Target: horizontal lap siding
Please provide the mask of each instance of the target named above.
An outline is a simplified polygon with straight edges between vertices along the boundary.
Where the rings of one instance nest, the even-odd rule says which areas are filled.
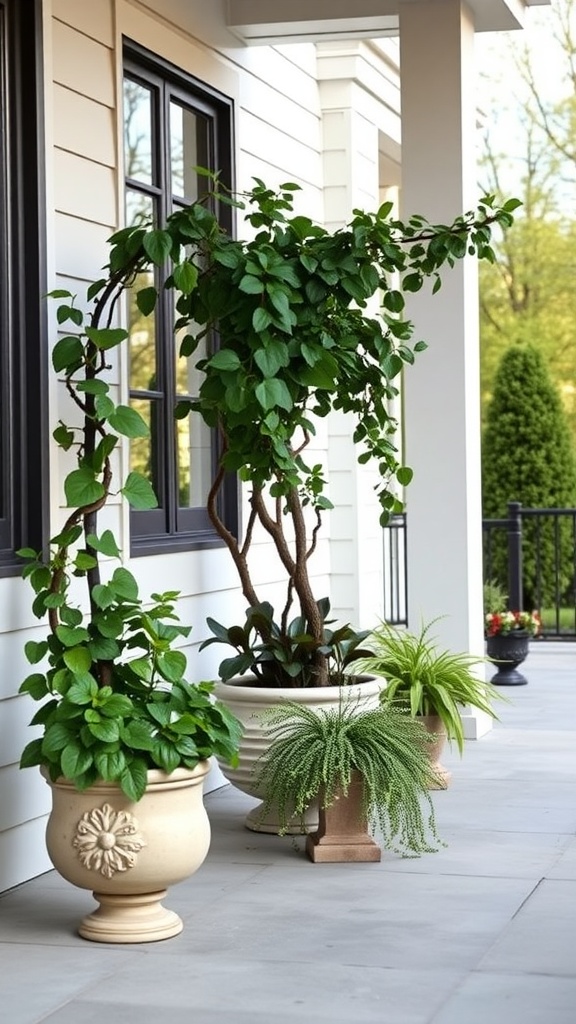
[[[67,288],[82,299],[86,283],[99,277],[107,255],[106,241],[121,219],[119,148],[118,73],[122,59],[115,46],[124,37],[139,43],[234,99],[237,181],[239,188],[249,187],[254,174],[274,185],[287,180],[302,184],[304,192],[295,198],[298,211],[323,219],[320,113],[314,48],[308,45],[246,48],[218,23],[214,7],[206,13],[206,0],[148,0],[144,3],[129,3],[122,0],[51,0],[52,17],[46,33],[46,68],[52,80],[46,85],[48,232],[49,287]],[[48,869],[43,837],[50,793],[34,768],[20,773],[17,764],[22,748],[35,734],[27,725],[35,709],[33,702],[16,694],[21,681],[30,670],[23,653],[25,641],[43,637],[45,628],[30,613],[30,590],[19,580],[0,580],[0,857],[0,891]],[[216,550],[155,558],[141,558],[132,563],[145,594],[161,585],[183,591],[182,620],[193,625],[190,653],[194,677],[213,678],[222,653],[212,647],[198,656],[197,647],[206,634],[206,615],[229,622],[237,620],[245,606],[227,552]],[[259,539],[256,575],[265,596],[279,604],[278,584],[282,572],[271,557],[269,544]],[[53,447],[51,452],[52,532],[61,520],[61,482],[70,463]],[[51,383],[51,429],[70,412],[65,395]],[[125,549],[129,538],[121,532],[124,522],[118,506],[106,510],[102,526],[116,530]],[[319,590],[328,590],[328,547],[323,542],[318,560]],[[113,364],[111,382],[121,385],[121,367]],[[56,340],[53,308],[50,312],[51,342]],[[318,460],[324,457],[325,437],[320,438]]]
[[[57,276],[50,286],[65,287],[82,294],[86,282],[99,276],[106,254],[106,240],[118,222],[118,201],[116,175],[115,65],[113,48],[113,0],[92,0],[84,5],[72,0],[53,0],[51,31],[45,35],[53,47],[46,55],[46,67],[52,68],[54,81],[46,87],[47,123],[53,145],[46,154],[49,184],[48,246],[50,263]],[[0,849],[0,892],[50,867],[44,847],[45,816],[49,806],[49,791],[35,768],[20,772],[17,765],[23,746],[35,735],[27,725],[36,707],[27,697],[16,696],[20,683],[31,670],[22,651],[27,640],[42,638],[46,629],[30,614],[30,590],[21,580],[0,580],[0,621],[4,630],[0,635]],[[53,448],[51,477],[55,490],[67,468]],[[52,409],[50,428],[69,411],[63,398],[62,405]],[[52,510],[58,505],[58,493],[52,494]],[[112,512],[109,516],[118,527],[118,516]]]

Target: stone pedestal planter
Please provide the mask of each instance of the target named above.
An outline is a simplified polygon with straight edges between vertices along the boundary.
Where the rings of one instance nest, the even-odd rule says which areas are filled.
[[[132,803],[115,784],[101,782],[80,793],[66,780],[50,781],[53,804],[47,827],[46,840],[49,856],[57,871],[72,884],[92,891],[99,907],[81,922],[78,931],[83,938],[106,943],[135,943],[150,942],[171,937],[182,931],[183,923],[179,916],[161,904],[168,886],[184,880],[201,866],[209,849],[210,827],[202,797],[203,781],[209,769],[209,761],[203,761],[192,771],[178,769],[169,775],[159,771],[149,771],[147,791],[138,803]]]

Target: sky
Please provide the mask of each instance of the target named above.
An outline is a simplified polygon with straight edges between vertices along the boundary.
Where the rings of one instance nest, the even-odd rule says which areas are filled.
[[[531,8],[527,16],[527,28],[522,31],[478,34],[476,38],[479,107],[490,136],[492,151],[500,155],[500,171],[503,188],[509,194],[514,195],[522,172],[525,147],[521,121],[523,105],[527,102],[529,92],[514,61],[514,55],[521,55],[525,46],[529,49],[531,61],[540,93],[545,100],[553,102],[569,94],[569,87],[563,74],[564,65],[562,52],[554,38],[554,6],[564,4],[567,0],[553,0],[552,6]],[[571,182],[561,197],[561,204],[574,207],[574,189]],[[574,17],[576,30],[576,0],[573,1]]]

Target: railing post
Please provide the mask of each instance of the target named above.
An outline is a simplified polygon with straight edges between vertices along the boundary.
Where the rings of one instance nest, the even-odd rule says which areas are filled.
[[[521,610],[523,606],[522,561],[522,532],[521,503],[513,501],[508,503],[508,585],[509,593],[508,602],[510,610]]]

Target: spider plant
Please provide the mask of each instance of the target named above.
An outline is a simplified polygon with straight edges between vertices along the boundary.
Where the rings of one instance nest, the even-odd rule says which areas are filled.
[[[359,669],[386,678],[387,686],[380,694],[385,706],[391,702],[399,703],[407,709],[413,717],[435,715],[439,717],[449,739],[456,742],[459,752],[463,753],[464,735],[460,709],[466,705],[476,708],[497,719],[492,703],[495,698],[503,699],[496,689],[479,675],[480,667],[488,660],[483,657],[440,649],[430,632],[437,619],[421,627],[419,634],[382,623],[371,634],[367,642],[373,653],[358,663]]]
[[[363,709],[361,700],[347,698],[344,690],[339,705],[330,709],[316,709],[288,700],[274,707],[265,716],[272,744],[256,765],[258,784],[265,794],[263,816],[274,806],[281,824],[280,834],[284,834],[297,816],[301,819],[311,802],[318,799],[322,808],[328,807],[342,794],[347,795],[354,772],[359,772],[363,780],[363,816],[373,834],[379,827],[385,845],[405,855],[415,855],[436,850],[440,844],[436,829],[433,803],[428,791],[432,783],[437,781],[427,755],[428,735],[422,725],[403,710],[389,703],[376,709]]]

